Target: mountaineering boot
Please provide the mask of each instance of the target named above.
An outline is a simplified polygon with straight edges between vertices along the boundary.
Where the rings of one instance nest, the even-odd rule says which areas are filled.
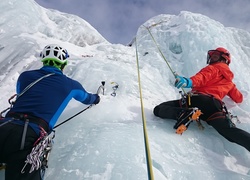
[[[189,125],[192,121],[199,121],[199,116],[203,113],[199,109],[195,107],[196,108],[192,108],[182,111],[177,119],[177,121],[175,125],[174,124],[174,129],[176,129],[176,133],[178,134],[182,134],[185,130],[186,131]]]

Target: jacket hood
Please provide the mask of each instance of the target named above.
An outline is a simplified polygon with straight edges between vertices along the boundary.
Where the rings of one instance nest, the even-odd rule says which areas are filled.
[[[218,69],[223,76],[225,78],[230,81],[232,81],[234,77],[234,76],[233,72],[232,72],[227,64],[219,62],[220,63],[215,63],[210,65]]]

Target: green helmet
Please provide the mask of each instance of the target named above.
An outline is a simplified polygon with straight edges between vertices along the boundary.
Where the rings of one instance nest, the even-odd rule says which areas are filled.
[[[43,63],[43,65],[52,66],[56,67],[60,69],[64,69],[62,68],[66,66],[64,65],[67,65],[67,59],[69,56],[67,50],[55,44],[51,44],[46,46],[45,46],[43,50],[40,54],[41,60]]]

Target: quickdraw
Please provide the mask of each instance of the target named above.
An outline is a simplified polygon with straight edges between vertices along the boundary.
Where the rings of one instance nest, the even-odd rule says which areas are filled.
[[[16,94],[12,95],[8,100],[8,101],[10,105],[11,106],[6,109],[2,111],[1,110],[0,117],[0,118],[4,118],[4,114],[13,107],[13,106],[15,102],[16,101],[11,100],[13,99],[18,95]]]
[[[33,172],[35,170],[39,170],[37,169],[41,168],[41,170],[45,172],[45,169],[48,168],[48,165],[47,165],[50,152],[51,152],[53,143],[53,140],[55,136],[55,132],[53,131],[49,134],[44,130],[42,128],[41,132],[41,136],[39,138],[35,143],[30,154],[28,154],[26,160],[25,159],[25,164],[21,171],[21,173],[25,173],[25,169],[28,164],[32,165],[31,166],[29,173]]]
[[[119,85],[119,84],[115,82],[111,82],[111,83],[113,86],[112,85],[113,93],[112,91],[111,96],[115,97],[116,95],[116,90],[118,89]]]

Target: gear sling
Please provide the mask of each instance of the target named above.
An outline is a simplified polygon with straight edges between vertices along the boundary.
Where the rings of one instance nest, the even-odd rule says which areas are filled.
[[[26,163],[20,173],[24,173],[24,169],[29,162],[31,165],[30,174],[34,169],[38,170],[41,166],[43,175],[45,172],[45,168],[47,168],[48,157],[50,152],[52,148],[52,140],[54,137],[54,131],[48,135],[47,132],[49,132],[49,128],[47,123],[42,119],[27,114],[21,113],[9,113],[6,118],[10,117],[11,119],[8,120],[0,125],[0,128],[6,124],[15,120],[20,120],[25,122],[24,125],[21,141],[20,149],[21,151],[24,147],[26,136],[28,126],[29,122],[34,123],[39,125],[40,131],[40,136],[34,144],[31,153],[27,156],[27,160],[24,162]],[[19,95],[15,94],[9,99],[10,107],[9,107],[1,112],[1,118],[4,118],[3,115],[5,112],[12,108],[15,102],[19,98],[33,86],[40,81],[45,78],[55,74],[56,73],[52,73],[45,75],[33,82],[28,85]],[[15,101],[11,101],[11,100],[16,97]]]

